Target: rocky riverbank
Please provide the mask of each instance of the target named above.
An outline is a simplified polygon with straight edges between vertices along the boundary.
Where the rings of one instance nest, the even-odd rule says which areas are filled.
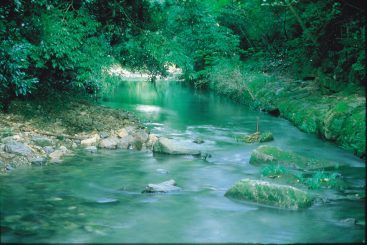
[[[150,149],[157,138],[149,133],[134,115],[127,111],[112,109],[96,105],[88,101],[78,100],[73,99],[72,102],[64,103],[56,103],[48,101],[14,101],[11,106],[9,114],[0,113],[0,173],[4,174],[16,168],[62,162],[63,158],[69,155],[72,155],[79,150],[84,150],[92,153],[96,152],[99,148],[112,149],[132,149],[139,150]]]
[[[259,109],[275,116],[280,116],[290,121],[297,127],[304,132],[316,134],[321,138],[333,142],[360,157],[365,159],[366,153],[366,100],[364,88],[352,87],[345,87],[344,90],[338,92],[330,89],[325,79],[321,82],[319,78],[312,80],[295,80],[268,74],[258,74],[254,73],[246,78],[244,84],[239,88],[234,90],[233,93],[240,93],[242,101],[257,109]]]

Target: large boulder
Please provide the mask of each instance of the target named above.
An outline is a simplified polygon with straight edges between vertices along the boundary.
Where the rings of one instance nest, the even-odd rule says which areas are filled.
[[[176,186],[176,182],[172,179],[158,184],[148,184],[142,192],[145,193],[164,193],[168,192],[177,191],[181,190],[181,188]]]
[[[60,146],[59,149],[56,150],[49,154],[50,161],[53,162],[60,162],[62,157],[63,157],[69,153],[69,150],[64,146]]]
[[[278,164],[287,166],[292,168],[304,170],[330,169],[337,169],[340,165],[339,163],[323,160],[308,158],[292,152],[284,151],[278,148],[273,146],[264,145],[259,147],[252,152],[250,160],[250,164],[257,165],[268,163]]]
[[[117,144],[117,148],[122,149],[128,149],[132,148],[140,150],[141,148],[141,144],[139,148],[139,145],[135,139],[132,135],[128,135],[119,139],[118,140]]]
[[[117,149],[117,145],[119,141],[117,137],[107,137],[109,138],[102,139],[99,143],[98,147],[100,148],[111,149]]]
[[[4,151],[10,153],[25,156],[32,154],[32,149],[27,145],[23,143],[15,141],[11,141],[11,142],[6,143],[4,147]]]
[[[181,144],[180,144],[173,140],[163,137],[161,137],[154,143],[153,148],[153,152],[158,153],[162,153],[176,155],[200,155],[201,153],[199,150],[191,149]]]
[[[311,206],[313,201],[313,197],[310,194],[303,190],[287,185],[278,184],[266,181],[246,179],[243,179],[238,182],[225,193],[225,196],[236,199],[253,202],[266,205],[288,209],[294,210]]]
[[[148,139],[148,141],[146,143],[147,147],[151,148],[158,140],[158,137],[154,134],[149,134]]]
[[[96,134],[92,136],[92,137],[81,141],[81,145],[85,146],[89,146],[94,145],[100,140],[100,138],[99,134]]]

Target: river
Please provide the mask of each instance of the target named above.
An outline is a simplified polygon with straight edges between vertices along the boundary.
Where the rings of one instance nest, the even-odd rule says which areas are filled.
[[[149,151],[117,150],[113,151],[101,150],[92,155],[82,151],[75,156],[67,158],[63,163],[25,169],[18,169],[5,176],[1,176],[1,242],[94,243],[117,243],[209,242],[278,243],[361,242],[365,239],[365,201],[344,198],[348,193],[365,192],[365,165],[363,161],[332,144],[300,131],[286,120],[248,109],[227,99],[211,93],[196,91],[179,82],[158,81],[155,85],[145,82],[130,82],[122,82],[101,103],[106,106],[130,110],[139,116],[152,133],[177,139],[211,154],[207,161],[189,156],[154,155]],[[308,156],[341,162],[347,165],[339,170],[349,186],[344,193],[326,189],[325,195],[337,197],[314,205],[308,209],[292,211],[263,206],[224,198],[224,192],[237,181],[246,177],[253,178],[259,176],[259,167],[249,165],[250,154],[259,144],[247,144],[235,141],[237,136],[255,132],[257,116],[260,120],[260,130],[273,132],[275,140],[268,144]],[[148,183],[159,183],[173,178],[183,190],[169,194],[145,194],[140,193]],[[205,140],[203,144],[192,144],[192,140],[199,137]],[[354,224],[353,219],[358,221],[359,225]]]

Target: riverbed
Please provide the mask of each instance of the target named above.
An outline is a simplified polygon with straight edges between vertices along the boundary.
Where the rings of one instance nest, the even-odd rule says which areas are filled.
[[[148,150],[139,151],[129,150],[101,150],[93,154],[83,151],[59,164],[17,170],[1,177],[1,242],[45,242],[49,243],[74,242],[82,243],[171,242],[220,242],[277,243],[361,242],[365,240],[365,200],[347,198],[351,193],[365,193],[365,162],[331,143],[320,140],[316,136],[303,133],[286,120],[255,111],[212,93],[196,91],[181,82],[159,81],[155,83],[129,81],[123,82],[101,101],[102,105],[114,108],[121,108],[134,112],[154,135],[169,137],[185,143],[212,155],[205,160],[191,156],[179,156],[157,155]],[[267,144],[307,156],[341,162],[346,165],[339,170],[348,186],[344,192],[329,190],[324,191],[326,201],[316,203],[308,209],[293,211],[280,209],[224,198],[225,191],[242,178],[255,178],[259,176],[259,168],[248,164],[251,151],[261,144],[247,144],[237,141],[238,136],[255,132],[258,117],[261,131],[272,131],[275,140]],[[165,194],[140,193],[147,184],[165,181],[173,178],[182,191]],[[191,143],[196,138],[204,140],[202,144]]]

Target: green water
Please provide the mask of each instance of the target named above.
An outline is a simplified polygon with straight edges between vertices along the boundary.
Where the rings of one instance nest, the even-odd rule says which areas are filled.
[[[206,142],[195,147],[212,154],[206,161],[188,156],[174,156],[154,155],[148,151],[141,152],[125,150],[108,151],[101,150],[95,154],[80,153],[61,164],[15,170],[7,176],[1,176],[1,242],[76,242],[80,243],[169,242],[221,242],[276,243],[359,242],[365,240],[364,226],[341,221],[352,217],[362,224],[365,219],[364,200],[350,200],[343,197],[351,193],[365,192],[365,169],[363,161],[333,145],[301,132],[285,120],[249,110],[228,100],[209,93],[196,92],[177,82],[157,82],[156,86],[142,82],[127,82],[117,87],[103,103],[107,106],[127,109],[138,114],[147,127],[155,134],[168,136],[188,143],[198,136]],[[248,164],[250,153],[258,144],[248,145],[234,141],[234,136],[254,132],[256,117],[260,117],[260,130],[272,130],[275,140],[270,144],[305,155],[343,162],[348,165],[340,170],[348,185],[346,192],[327,190],[322,194],[329,197],[328,201],[315,203],[311,208],[297,211],[283,210],[224,198],[225,191],[238,180],[245,177],[259,177],[259,169]],[[174,178],[183,191],[167,194],[140,194],[148,183],[157,183]],[[156,169],[165,169],[169,173],[161,173]]]

